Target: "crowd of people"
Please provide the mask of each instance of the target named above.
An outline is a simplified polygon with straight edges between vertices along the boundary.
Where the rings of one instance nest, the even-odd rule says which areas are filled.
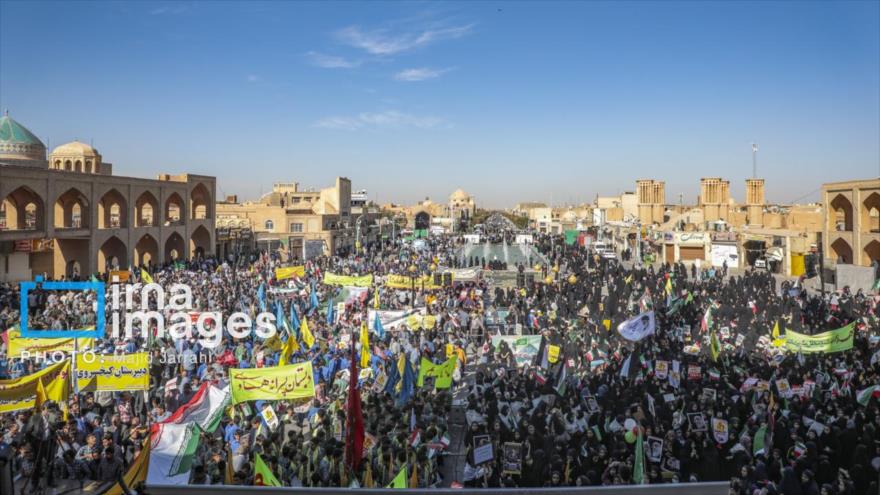
[[[681,264],[632,265],[596,256],[585,246],[565,243],[561,237],[535,236],[536,265],[516,269],[538,273],[526,283],[493,284],[482,275],[440,286],[393,288],[384,283],[387,277],[479,265],[465,255],[459,237],[436,237],[416,247],[397,243],[372,245],[355,254],[318,258],[305,263],[302,275],[278,280],[275,269],[292,264],[269,252],[231,261],[199,260],[133,272],[126,284],[144,283],[144,275],[165,288],[181,282],[192,289],[193,311],[256,312],[262,307],[307,323],[314,340],[309,344],[296,327],[276,338],[222,336],[217,347],[209,347],[197,338],[157,338],[154,327],[137,328],[131,337],[98,339],[93,345],[100,352],[150,352],[150,390],[71,394],[66,408],[52,402],[2,415],[2,445],[14,449],[14,473],[23,481],[93,480],[115,482],[137,459],[151,430],[192,400],[204,383],[226,388],[231,368],[261,368],[310,361],[314,370],[315,396],[308,400],[252,402],[228,406],[216,430],[202,432],[188,483],[252,485],[264,481],[257,472],[258,457],[281,485],[315,487],[378,486],[440,487],[458,483],[473,487],[543,487],[730,480],[731,494],[877,494],[880,469],[880,415],[870,387],[880,385],[880,332],[876,294],[843,290],[823,295],[763,272],[687,268]],[[94,302],[92,294],[53,294],[39,289],[28,294],[29,318],[47,328],[77,328]],[[352,355],[361,357],[360,329],[369,328],[368,362],[357,379],[365,431],[363,458],[355,467],[347,463],[347,409]],[[853,325],[852,347],[839,352],[795,352],[781,344],[788,332],[810,335]],[[377,328],[368,311],[403,311],[414,307],[433,319],[413,329],[409,320],[386,331]],[[19,323],[20,294],[17,285],[0,284],[0,327],[12,329]],[[3,344],[0,378],[8,380],[30,375],[49,363],[8,355]],[[421,385],[412,380],[426,361],[436,366],[455,358],[452,386],[445,388],[430,377]],[[616,329],[635,316],[652,313],[652,331],[636,341]],[[369,287],[356,290],[323,282],[326,274],[374,275]],[[279,423],[273,427],[260,412],[271,404]],[[284,342],[290,337],[299,340],[294,352]]]

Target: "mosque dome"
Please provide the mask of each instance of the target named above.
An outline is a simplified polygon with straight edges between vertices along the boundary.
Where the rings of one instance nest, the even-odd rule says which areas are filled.
[[[46,156],[46,147],[36,136],[25,127],[5,114],[0,119],[0,159],[29,160],[45,160]]]
[[[450,197],[450,200],[455,201],[467,201],[471,198],[470,197],[466,192],[461,189],[458,189],[452,193]]]
[[[91,146],[78,141],[74,141],[69,143],[63,144],[57,147],[52,151],[52,155],[76,156],[89,157],[94,157],[99,156],[99,152]]]

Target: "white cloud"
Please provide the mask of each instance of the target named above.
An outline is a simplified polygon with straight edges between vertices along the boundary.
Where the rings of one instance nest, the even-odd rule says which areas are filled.
[[[342,57],[324,54],[315,51],[311,51],[305,54],[306,56],[313,65],[324,68],[342,68],[346,69],[351,68],[355,68],[361,65],[363,61],[357,60],[350,60]]]
[[[189,4],[177,3],[177,4],[161,6],[150,11],[151,16],[152,15],[181,14],[187,12],[189,9]]]
[[[473,24],[463,25],[463,26],[429,29],[414,32],[394,34],[385,29],[365,31],[357,26],[349,26],[336,32],[336,36],[341,42],[363,50],[373,55],[392,55],[424,46],[438,41],[450,39],[457,39],[467,35],[472,31]]]
[[[424,67],[425,68],[415,68],[402,70],[394,75],[394,79],[399,81],[412,82],[421,81],[438,77],[451,69],[446,68],[442,69],[436,69]]]
[[[447,127],[451,125],[443,119],[431,116],[417,116],[393,110],[373,113],[369,112],[361,113],[355,116],[334,116],[323,118],[315,123],[314,127],[329,129],[352,131],[362,129],[393,129],[410,128],[427,129],[441,127]]]
[[[246,78],[247,82],[254,83],[259,82],[263,79],[258,75],[254,74],[248,74]]]

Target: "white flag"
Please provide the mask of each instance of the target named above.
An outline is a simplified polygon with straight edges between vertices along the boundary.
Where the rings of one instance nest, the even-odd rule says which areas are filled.
[[[655,334],[655,324],[654,311],[652,310],[641,314],[622,323],[618,327],[618,333],[627,340],[634,341],[639,341],[649,335]]]

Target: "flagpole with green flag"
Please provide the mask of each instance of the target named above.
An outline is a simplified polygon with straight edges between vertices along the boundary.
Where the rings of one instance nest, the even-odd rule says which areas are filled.
[[[262,459],[260,455],[255,453],[254,468],[254,485],[257,486],[283,486],[282,485]]]
[[[648,484],[648,481],[645,470],[645,457],[643,435],[640,427],[637,427],[638,429],[635,451],[635,459],[633,471],[633,482],[636,484]]]
[[[404,465],[398,474],[393,478],[391,482],[386,488],[399,489],[407,489],[407,472],[406,465]]]

